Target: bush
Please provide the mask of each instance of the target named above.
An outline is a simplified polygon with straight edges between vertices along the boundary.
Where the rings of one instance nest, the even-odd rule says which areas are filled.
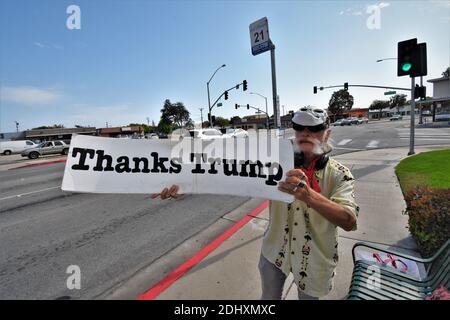
[[[428,257],[432,255],[447,241],[450,236],[450,189],[436,189],[424,187],[417,187],[406,193],[405,201],[407,205],[406,212],[409,217],[409,229],[413,237],[416,241],[419,250],[423,257]]]

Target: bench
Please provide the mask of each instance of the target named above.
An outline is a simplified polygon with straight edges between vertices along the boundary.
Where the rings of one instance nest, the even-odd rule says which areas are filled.
[[[359,242],[354,245],[352,251],[354,266],[351,283],[347,299],[354,300],[422,300],[431,295],[434,290],[442,286],[449,290],[450,282],[450,238],[432,257],[425,259],[419,258],[398,252],[388,250],[384,247],[363,242]],[[414,276],[400,271],[383,263],[361,259],[356,260],[355,253],[357,248],[366,248],[373,252],[389,254],[401,259],[405,259],[416,263],[419,269],[422,269],[425,275],[421,277]],[[377,275],[373,273],[379,272]]]

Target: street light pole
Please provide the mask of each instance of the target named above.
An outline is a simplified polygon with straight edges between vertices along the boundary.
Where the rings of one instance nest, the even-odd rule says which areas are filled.
[[[258,93],[254,92],[250,92],[249,94],[255,94],[265,99],[265,106],[266,110],[267,120],[266,127],[267,125],[267,130],[269,130],[269,116],[268,112],[267,97],[264,96]]]
[[[208,104],[208,108],[209,112],[208,115],[208,119],[210,126],[211,127],[212,127],[211,116],[211,109],[210,94],[209,85],[214,76],[217,72],[220,69],[226,66],[227,65],[223,64],[215,70],[215,71],[212,75],[210,79],[208,80],[207,85]]]
[[[379,59],[375,62],[381,62],[387,60],[397,60],[397,58],[385,58],[383,59]]]

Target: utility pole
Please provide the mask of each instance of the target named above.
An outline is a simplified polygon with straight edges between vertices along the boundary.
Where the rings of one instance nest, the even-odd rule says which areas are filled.
[[[199,109],[201,113],[201,127],[203,130],[203,108],[199,108]]]

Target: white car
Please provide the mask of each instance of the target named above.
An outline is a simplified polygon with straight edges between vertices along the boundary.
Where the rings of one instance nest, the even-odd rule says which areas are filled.
[[[226,134],[222,134],[219,130],[213,128],[210,128],[206,129],[198,129],[190,130],[190,134],[192,138],[207,140],[211,139],[226,138],[230,138],[230,135]]]
[[[0,154],[7,155],[15,154],[20,153],[27,149],[32,148],[37,146],[38,145],[29,140],[23,140],[19,141],[8,141],[0,142]]]
[[[148,139],[159,139],[159,137],[157,133],[149,133],[144,136]]]
[[[229,128],[231,129],[227,129],[226,134],[230,136],[230,137],[237,138],[244,138],[248,137],[248,133],[246,130],[238,128],[237,129]]]

